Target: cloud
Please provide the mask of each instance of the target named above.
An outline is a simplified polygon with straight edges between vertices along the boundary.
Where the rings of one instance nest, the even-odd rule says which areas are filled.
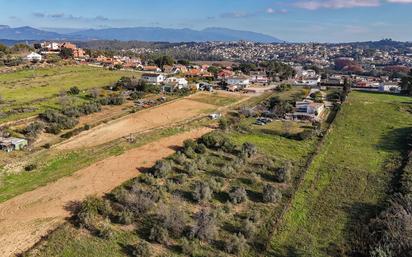
[[[219,16],[222,18],[241,18],[254,16],[254,14],[252,13],[237,11],[233,11],[235,12],[230,12],[224,13]]]
[[[387,0],[387,2],[392,3],[396,3],[405,4],[412,3],[412,0]]]
[[[39,12],[34,12],[33,15],[34,16],[38,18],[43,18],[47,15],[46,14]]]
[[[288,13],[288,10],[284,9],[279,9],[279,10],[271,8],[268,8],[266,11],[267,14],[284,14]]]
[[[296,7],[309,10],[328,9],[340,9],[344,8],[365,7],[377,7],[381,5],[381,4],[380,0],[314,0],[306,1],[300,0],[292,4]],[[389,0],[392,1],[410,1],[408,0]]]
[[[54,14],[49,14],[48,17],[55,18],[60,18],[64,17],[64,13],[56,13]]]
[[[32,14],[38,18],[42,18],[61,19],[71,20],[88,21],[99,21],[101,22],[106,21],[110,21],[110,19],[106,17],[99,15],[95,17],[91,17],[75,16],[71,14],[60,13],[56,13],[48,14],[40,12],[36,12]]]

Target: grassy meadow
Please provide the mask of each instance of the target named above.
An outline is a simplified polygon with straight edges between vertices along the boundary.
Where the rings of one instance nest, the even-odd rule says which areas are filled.
[[[0,122],[9,121],[29,117],[39,113],[48,108],[56,108],[58,105],[57,95],[62,91],[66,91],[71,87],[76,86],[82,90],[93,88],[102,87],[109,85],[117,81],[122,76],[131,76],[132,72],[122,71],[112,71],[100,68],[78,65],[80,66],[62,66],[50,68],[23,70],[11,73],[0,74],[0,95],[5,103],[1,106],[3,113],[18,108],[35,108],[31,111],[23,112],[18,112],[7,117],[0,116]],[[140,76],[140,73],[132,73],[136,76]],[[77,99],[79,102],[83,99]]]
[[[326,138],[325,143],[306,174],[303,183],[295,195],[291,207],[284,217],[278,232],[272,240],[272,256],[341,256],[350,252],[352,245],[356,240],[359,227],[364,224],[379,211],[381,202],[385,199],[391,176],[385,169],[386,161],[406,153],[405,137],[411,134],[412,120],[411,114],[412,98],[384,94],[353,92],[349,96]]]

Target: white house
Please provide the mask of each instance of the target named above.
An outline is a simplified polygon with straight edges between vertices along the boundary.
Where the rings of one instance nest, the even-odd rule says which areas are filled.
[[[264,72],[251,72],[250,75],[250,82],[255,83],[263,83],[265,84],[269,82],[269,80],[267,76]]]
[[[29,61],[40,61],[42,60],[42,56],[41,55],[34,52],[30,53],[30,54],[26,56],[26,59]]]
[[[297,113],[304,113],[308,115],[312,115],[315,117],[317,117],[321,115],[325,109],[325,105],[322,103],[316,103],[310,100],[303,100],[305,101],[296,102],[296,109]]]
[[[233,77],[228,77],[226,81],[228,85],[234,85],[243,88],[248,87],[250,83],[250,78],[245,76],[237,76]]]
[[[166,84],[171,84],[176,85],[177,88],[180,89],[188,87],[188,82],[185,78],[169,77],[163,82]]]
[[[387,82],[381,82],[379,86],[379,92],[385,92],[400,93],[401,91],[401,87],[397,84],[399,83]]]
[[[150,73],[146,73],[142,75],[142,81],[147,82],[145,83],[156,84],[160,84],[164,82],[166,78],[165,77],[163,74]]]

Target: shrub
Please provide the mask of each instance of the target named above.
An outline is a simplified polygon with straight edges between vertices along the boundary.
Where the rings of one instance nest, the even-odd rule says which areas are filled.
[[[97,236],[104,239],[108,239],[112,238],[114,233],[110,226],[111,225],[106,222],[103,222],[105,223],[99,225],[97,229]]]
[[[247,219],[242,222],[242,227],[241,225],[240,231],[243,236],[248,239],[252,239],[256,233],[256,228],[255,224],[248,219]]]
[[[185,228],[186,222],[186,214],[177,204],[172,206],[161,205],[159,209],[158,207],[157,215],[159,219],[161,222],[161,226],[170,232],[173,236],[177,238],[181,236]]]
[[[149,238],[150,241],[155,242],[162,244],[167,244],[168,240],[168,233],[166,229],[156,224],[151,228]]]
[[[97,215],[101,215],[104,217],[108,217],[112,211],[111,207],[108,201],[102,199],[94,196],[89,196],[81,203],[75,215],[75,218],[78,224],[82,227],[84,227],[90,230],[95,230],[94,221]]]
[[[150,244],[144,241],[139,241],[139,243],[134,246],[131,252],[131,256],[136,257],[148,257],[152,256],[150,246]]]
[[[80,89],[76,86],[72,87],[71,87],[68,92],[69,94],[74,95],[78,95],[80,93]]]
[[[191,162],[186,162],[184,166],[184,170],[187,174],[188,175],[191,177],[192,177],[197,173],[198,173],[197,165],[195,163]]]
[[[238,188],[234,188],[229,192],[229,196],[232,203],[237,204],[244,202],[247,200],[247,193],[245,189],[246,188],[240,187],[236,187]]]
[[[305,129],[305,130],[301,132],[296,135],[296,139],[300,140],[301,141],[307,140],[312,138],[316,135],[315,134],[314,130],[310,129]]]
[[[156,180],[152,174],[141,174],[143,175],[139,176],[139,181],[145,184],[150,185],[154,185],[156,184]]]
[[[23,133],[29,136],[30,137],[36,137],[40,131],[44,129],[44,125],[42,123],[38,122],[34,122],[30,124],[23,130]]]
[[[201,240],[205,241],[209,241],[215,238],[217,231],[216,219],[214,215],[211,213],[209,209],[201,209],[196,215],[196,225],[192,228],[191,233],[191,237],[195,237]]]
[[[163,178],[167,176],[172,170],[172,165],[171,167],[170,161],[166,160],[158,160],[155,165],[152,169],[152,173],[155,178]]]
[[[145,94],[144,93],[144,92],[135,91],[135,93],[134,91],[131,95],[130,93],[130,98],[133,100],[137,100],[143,98]]]
[[[253,144],[247,142],[242,145],[242,154],[246,156],[248,158],[250,158],[257,153],[257,147]]]
[[[227,119],[225,118],[220,118],[219,121],[219,128],[222,130],[227,130],[229,128],[229,124]]]
[[[136,190],[132,192],[128,192],[124,194],[123,198],[119,201],[124,204],[127,209],[129,210],[136,216],[140,214],[144,214],[154,207],[155,202],[151,196],[150,194],[140,190]]]
[[[229,165],[226,165],[222,167],[221,170],[222,174],[227,178],[230,178],[235,172],[234,168],[233,167]]]
[[[246,240],[243,235],[239,234],[241,235],[234,235],[229,238],[225,243],[225,252],[233,254],[238,255],[244,252],[245,248],[247,247],[247,243]]]
[[[269,184],[268,184],[264,186],[263,191],[263,201],[267,203],[276,203],[280,201],[282,197],[282,193],[276,188],[273,186]]]
[[[203,154],[206,153],[207,149],[205,145],[201,143],[202,144],[197,144],[195,148],[194,147],[195,152],[199,154]]]
[[[190,148],[195,149],[197,145],[197,143],[195,141],[191,139],[186,139],[188,140],[185,140],[183,144],[184,144],[184,148],[186,149]]]
[[[37,166],[36,164],[30,164],[24,167],[25,172],[26,171],[29,172],[34,170],[38,167]]]
[[[286,183],[286,182],[290,181],[291,177],[291,174],[292,166],[290,162],[287,162],[284,166],[284,167],[277,169],[275,174],[275,178],[276,182],[282,183]]]
[[[180,152],[177,152],[173,157],[173,159],[177,164],[182,165],[186,163],[187,159],[185,155]]]
[[[121,224],[125,225],[129,225],[133,223],[133,213],[127,210],[123,210],[125,211],[121,211],[118,216],[118,222]]]
[[[189,158],[194,159],[198,156],[197,155],[193,148],[191,147],[189,147],[185,149],[184,150],[185,155]]]
[[[197,184],[196,182],[195,188],[193,194],[193,199],[197,201],[198,202],[206,202],[211,200],[213,192],[210,188],[208,184],[204,182],[198,182]]]
[[[201,141],[206,147],[214,149],[218,149],[222,147],[225,143],[225,142],[229,141],[227,137],[222,133],[216,132],[212,132],[202,136]]]

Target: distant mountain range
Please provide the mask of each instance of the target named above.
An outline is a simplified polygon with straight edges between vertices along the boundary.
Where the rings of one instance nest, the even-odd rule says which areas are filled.
[[[71,33],[60,33],[28,27],[29,26],[13,28],[6,25],[0,25],[0,39],[9,40],[75,40],[79,41],[102,40],[109,40],[130,41],[135,40],[139,41],[162,42],[169,42],[173,43],[180,42],[194,42],[217,41],[237,41],[242,40],[266,43],[278,43],[283,41],[277,38],[267,35],[255,32],[235,30],[222,28],[207,28],[203,30],[183,29],[173,29],[154,27],[139,27],[121,28],[91,29],[79,31]]]

